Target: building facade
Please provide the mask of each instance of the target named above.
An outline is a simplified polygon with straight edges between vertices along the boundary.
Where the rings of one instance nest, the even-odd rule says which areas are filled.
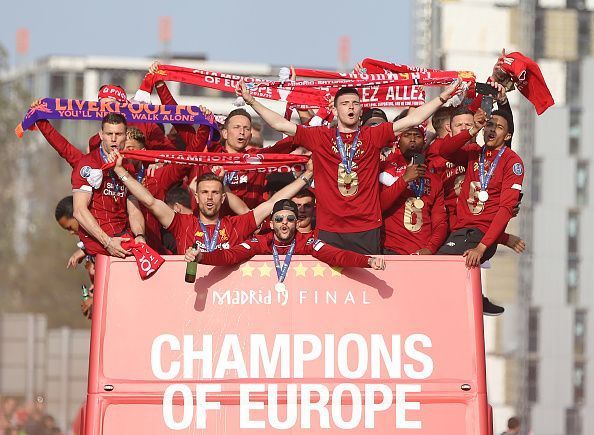
[[[478,80],[486,80],[503,47],[507,52],[520,51],[536,59],[557,104],[540,116],[514,92],[510,97],[516,125],[513,144],[526,163],[525,194],[520,218],[512,220],[507,231],[518,234],[528,241],[528,252],[519,257],[502,247],[493,261],[493,268],[484,273],[486,292],[507,308],[502,318],[485,320],[489,396],[494,408],[495,434],[504,431],[507,417],[517,414],[525,421],[523,429],[541,435],[578,435],[594,433],[594,417],[590,411],[594,407],[593,344],[594,324],[591,313],[594,308],[593,207],[589,196],[594,186],[589,172],[594,152],[589,145],[593,139],[594,129],[591,122],[593,111],[588,104],[594,96],[594,88],[587,79],[594,73],[594,1],[550,0],[417,0],[414,7],[417,25],[413,38],[417,64],[448,69],[467,69],[476,72]]]

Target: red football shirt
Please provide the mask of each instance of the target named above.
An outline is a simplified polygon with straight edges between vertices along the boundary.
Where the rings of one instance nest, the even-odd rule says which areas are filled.
[[[524,174],[524,168],[522,160],[511,148],[507,147],[502,155],[490,181],[487,190],[489,197],[486,202],[479,201],[478,194],[481,189],[479,174],[479,163],[481,148],[478,144],[465,145],[463,149],[457,149],[455,144],[446,145],[442,143],[441,150],[442,156],[457,164],[466,164],[466,175],[462,186],[456,211],[456,222],[452,230],[463,228],[477,228],[486,233],[481,242],[487,246],[491,246],[504,231],[513,213],[513,208],[517,205],[522,186]],[[485,171],[488,172],[499,150],[487,150],[485,158]]]
[[[203,253],[202,264],[219,265],[231,265],[240,263],[249,259],[256,255],[271,254],[273,241],[274,242],[279,254],[284,255],[288,252],[290,245],[279,244],[274,238],[274,234],[270,233],[262,236],[257,236],[238,245],[230,249],[220,249],[207,253]],[[295,246],[294,255],[310,255],[332,266],[349,267],[369,267],[368,262],[369,257],[361,254],[336,248],[312,237],[308,234],[304,234],[297,232],[295,235],[296,244]]]
[[[257,228],[253,212],[251,211],[245,214],[234,216],[225,216],[220,219],[219,233],[215,249],[228,249],[247,239]],[[183,255],[187,249],[192,246],[197,240],[200,251],[206,251],[206,246],[204,240],[204,234],[197,217],[193,215],[176,213],[172,222],[167,229],[174,237],[176,241],[177,253]],[[215,228],[215,224],[205,225],[210,238],[212,236]]]
[[[441,157],[440,150],[442,143],[446,142],[453,141],[457,144],[462,143],[466,143],[470,138],[468,131],[464,131],[453,137],[448,135],[444,138],[436,138],[427,149],[426,156],[428,170],[440,176],[442,182],[444,195],[445,205],[448,217],[449,226],[452,228],[455,222],[457,202],[466,171],[466,165],[458,165]]]
[[[101,169],[103,163],[99,148],[87,154],[82,156],[76,164],[71,176],[72,191],[82,191],[91,193],[91,200],[89,206],[89,210],[104,232],[110,236],[120,236],[128,229],[127,201],[128,190],[120,181],[113,171],[104,171],[101,185],[99,189],[93,189],[86,177],[91,169]],[[83,228],[79,225],[79,236],[89,254],[109,254],[102,245],[86,232]],[[129,172],[134,173],[134,168],[128,167]]]
[[[318,127],[297,126],[294,142],[312,151],[317,202],[317,229],[326,231],[347,233],[367,231],[380,227],[382,222],[379,198],[379,185],[378,180],[381,149],[395,140],[392,123],[383,123],[372,127],[361,127],[358,142],[358,148],[353,160],[352,181],[349,183],[336,143],[336,129],[322,126]],[[345,145],[348,156],[356,133],[341,133],[342,140]]]
[[[396,181],[391,187],[383,186],[381,196],[382,209],[384,218],[384,246],[400,254],[412,254],[423,248],[427,248],[433,253],[437,252],[447,235],[447,224],[443,198],[443,190],[440,177],[434,173],[426,172],[424,190],[421,196],[424,206],[420,209],[414,206],[416,195],[402,178],[408,164],[400,153],[394,153],[394,157],[388,160],[388,165],[392,168],[386,168]]]

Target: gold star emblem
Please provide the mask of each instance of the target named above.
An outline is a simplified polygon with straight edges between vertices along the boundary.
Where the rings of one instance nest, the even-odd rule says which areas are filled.
[[[306,272],[308,269],[308,267],[304,266],[301,262],[294,268],[296,275],[294,276],[298,277],[301,276],[305,277],[306,276]]]
[[[331,276],[342,276],[341,271],[344,269],[341,267],[331,267]]]
[[[318,276],[323,277],[326,268],[323,266],[322,266],[318,261],[315,266],[310,269],[312,269],[314,273],[314,277]]]
[[[249,264],[250,263],[245,263],[240,269],[242,273],[242,276],[248,276],[252,277],[253,271],[256,269]]]
[[[263,276],[269,277],[271,276],[270,272],[274,269],[267,264],[268,263],[264,263],[258,268],[260,275],[260,277],[265,277]]]

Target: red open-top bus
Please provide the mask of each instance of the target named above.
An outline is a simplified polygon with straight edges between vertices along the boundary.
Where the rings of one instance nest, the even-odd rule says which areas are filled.
[[[462,257],[414,256],[387,257],[386,271],[363,269],[333,269],[310,257],[294,256],[286,281],[287,293],[275,291],[276,273],[272,257],[258,256],[244,264],[232,267],[199,266],[195,285],[184,282],[185,262],[178,256],[165,257],[167,261],[153,277],[142,282],[134,261],[99,256],[97,260],[87,403],[81,425],[85,434],[234,434],[246,429],[258,433],[359,433],[364,432],[443,435],[491,435],[492,429],[490,408],[487,402],[480,271],[466,269]]]

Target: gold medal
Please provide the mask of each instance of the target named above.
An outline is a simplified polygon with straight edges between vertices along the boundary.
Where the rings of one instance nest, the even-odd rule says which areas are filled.
[[[487,201],[489,197],[489,195],[487,191],[485,190],[481,190],[480,192],[479,190],[478,197],[479,201],[483,202],[483,203]]]
[[[346,175],[344,177],[344,183],[347,184],[351,184],[352,182],[352,177],[351,173],[346,173]]]
[[[424,206],[425,205],[423,200],[420,198],[416,198],[413,202],[413,206],[418,209],[422,209]]]

